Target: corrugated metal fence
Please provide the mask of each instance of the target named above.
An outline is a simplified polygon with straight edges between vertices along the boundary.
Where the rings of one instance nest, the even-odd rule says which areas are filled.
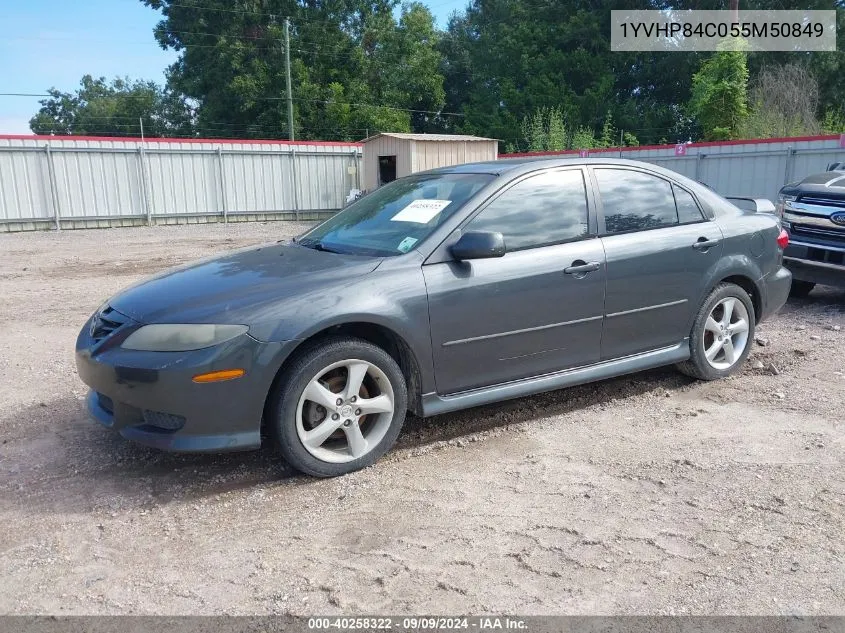
[[[80,228],[145,224],[274,219],[317,219],[341,209],[351,188],[361,189],[361,145],[352,143],[255,141],[168,140],[38,137],[6,137],[0,137],[0,232],[46,228]]]
[[[800,179],[810,174],[824,171],[830,162],[845,161],[845,135],[700,143],[600,150],[501,155],[503,159],[507,157],[556,154],[622,158],[645,161],[670,169],[708,185],[723,195],[774,198],[783,184]]]
[[[145,224],[274,219],[318,219],[341,209],[349,190],[363,188],[361,145],[356,143],[258,141],[164,140],[0,136],[0,232],[46,228],[80,228]],[[668,168],[705,183],[724,195],[774,198],[782,184],[825,169],[829,162],[845,161],[845,135],[641,147],[589,151],[588,156],[614,156],[646,161]],[[578,150],[561,154],[578,155]]]

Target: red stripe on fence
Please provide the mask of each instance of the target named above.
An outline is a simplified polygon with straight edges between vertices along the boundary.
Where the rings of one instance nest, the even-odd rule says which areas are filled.
[[[361,143],[354,142],[316,141],[312,140],[298,141],[263,139],[216,139],[182,138],[147,137],[143,139],[136,137],[69,136],[61,135],[0,135],[0,140],[26,140],[49,141],[59,141],[63,142],[78,141],[153,143],[193,143],[226,144],[263,145],[271,144],[294,145],[339,146],[362,147]]]
[[[750,144],[765,144],[791,142],[835,140],[839,139],[840,135],[824,135],[822,136],[784,137],[774,138],[699,142],[688,144],[687,148],[726,146]],[[588,150],[590,155],[606,153],[614,153],[631,151],[646,150],[674,149],[677,144],[673,144],[637,146],[631,146],[611,148],[592,149]],[[571,155],[578,155],[581,150],[573,149],[574,150],[530,152],[506,154],[500,154],[498,158],[510,158],[540,156]]]

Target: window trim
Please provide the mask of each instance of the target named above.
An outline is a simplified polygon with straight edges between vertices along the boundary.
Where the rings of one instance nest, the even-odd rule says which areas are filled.
[[[604,165],[589,165],[588,170],[595,193],[598,228],[598,236],[605,237],[623,235],[690,225],[713,221],[704,214],[701,203],[697,196],[688,188],[661,174],[636,166],[608,164]],[[638,172],[664,181],[669,184],[678,219],[677,223],[618,232],[608,232],[606,226],[603,202],[597,176],[594,172],[602,169],[619,171]],[[678,212],[677,202],[674,191],[674,187],[678,187],[692,196],[701,216],[700,220],[681,222]]]
[[[462,233],[471,222],[491,205],[514,187],[531,178],[558,172],[577,171],[581,173],[584,189],[587,212],[587,232],[583,235],[577,237],[545,243],[534,246],[527,246],[519,248],[511,248],[507,246],[507,238],[505,242],[506,248],[506,254],[513,252],[518,252],[582,241],[598,237],[596,206],[595,196],[589,176],[583,165],[575,165],[571,166],[558,166],[540,169],[522,174],[507,183],[463,219],[455,231]]]
[[[707,220],[700,203],[693,192],[692,192],[671,180],[670,182],[672,187],[673,197],[675,200],[676,212],[678,212],[679,226],[694,224]],[[695,206],[699,212],[700,219],[683,222],[680,221],[680,216],[679,212],[677,196],[675,192],[676,188],[690,195]]]

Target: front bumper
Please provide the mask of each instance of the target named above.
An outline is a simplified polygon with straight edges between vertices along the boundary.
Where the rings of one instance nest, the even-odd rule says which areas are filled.
[[[261,441],[261,423],[265,401],[275,375],[292,345],[288,343],[264,343],[245,335],[211,348],[187,352],[145,352],[122,349],[117,341],[110,345],[109,338],[95,342],[89,334],[90,320],[81,331],[76,343],[76,365],[80,377],[91,389],[87,401],[88,410],[96,420],[127,438],[148,446],[170,451],[216,452],[259,448]],[[231,368],[244,368],[245,375],[237,379],[222,382],[199,384],[191,380],[196,374]]]
[[[813,243],[796,240],[787,245],[784,255],[784,263],[792,272],[795,279],[825,285],[845,287],[845,246],[822,243]]]

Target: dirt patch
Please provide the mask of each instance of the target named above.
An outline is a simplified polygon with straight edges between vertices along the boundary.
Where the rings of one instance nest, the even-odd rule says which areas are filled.
[[[845,480],[845,292],[820,288],[807,300],[790,302],[778,317],[760,327],[750,363],[734,378],[714,383],[699,383],[664,369],[424,420],[410,417],[396,449],[374,467],[340,479],[321,481],[292,474],[270,446],[254,453],[219,456],[170,455],[132,445],[88,420],[82,403],[86,389],[74,374],[73,345],[79,326],[106,297],[147,274],[226,249],[290,237],[305,227],[284,222],[0,235],[0,516],[0,613],[264,614],[269,613],[510,613],[531,614],[667,613],[824,614],[845,612]]]

